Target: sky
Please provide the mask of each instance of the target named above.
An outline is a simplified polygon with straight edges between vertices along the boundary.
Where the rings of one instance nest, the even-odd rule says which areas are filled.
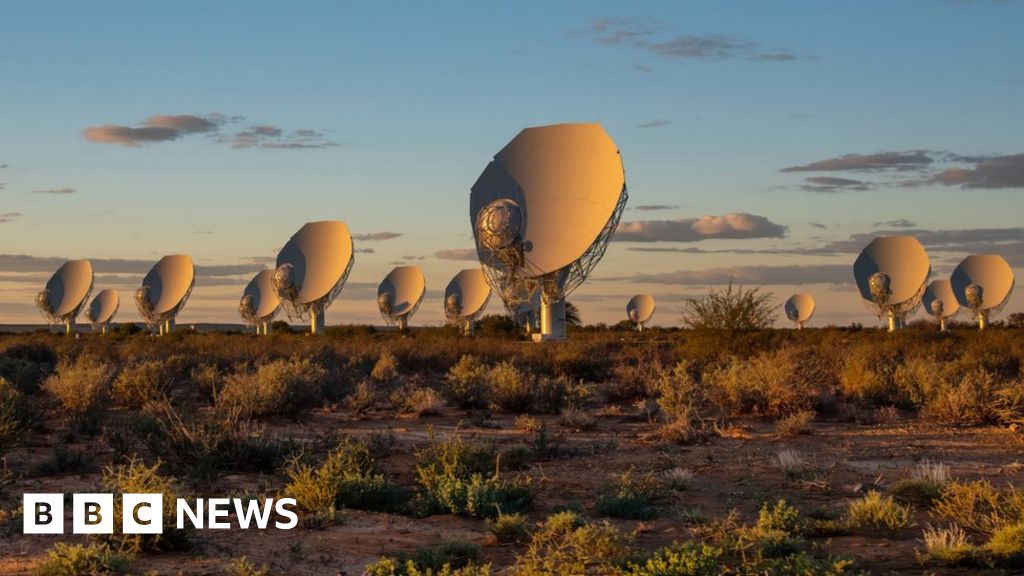
[[[199,267],[196,287],[178,322],[238,322],[238,300],[246,283],[307,220],[345,220],[355,237],[356,259],[348,283],[327,314],[328,324],[378,322],[376,285],[396,264],[419,264],[427,276],[428,294],[411,325],[443,323],[443,290],[457,270],[475,266],[468,190],[494,154],[524,127],[564,122],[600,122],[620,149],[630,196],[620,229],[588,281],[570,296],[586,322],[618,322],[631,295],[650,292],[659,302],[652,324],[677,325],[682,300],[730,282],[773,292],[779,304],[795,291],[812,293],[819,304],[812,324],[878,323],[856,295],[851,266],[859,250],[877,235],[915,234],[930,253],[933,279],[946,277],[969,252],[1002,253],[1019,275],[1024,267],[1024,112],[1023,1],[687,2],[660,2],[143,2],[21,2],[4,7],[0,30],[0,323],[41,322],[33,297],[65,259],[90,258],[97,273],[94,294],[107,286],[121,290],[120,321],[138,320],[132,296],[146,270],[164,254],[188,253]],[[1021,297],[1013,294],[1004,313],[1024,310]],[[502,311],[494,298],[488,312]]]

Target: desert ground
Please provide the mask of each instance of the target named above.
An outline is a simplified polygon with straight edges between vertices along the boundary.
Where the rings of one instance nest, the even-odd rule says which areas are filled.
[[[322,338],[280,332],[266,339],[247,334],[177,334],[160,339],[128,330],[76,338],[43,333],[0,336],[0,573],[5,574],[616,574],[1016,574],[1024,557],[1024,495],[1013,488],[1020,483],[1024,392],[1020,388],[1021,331],[997,328],[981,333],[963,327],[942,335],[924,326],[890,334],[873,329],[723,331],[591,329],[573,331],[568,342],[536,345],[496,320],[471,339],[444,328],[380,334],[368,328],[333,328]],[[296,497],[301,524],[293,530],[168,531],[163,537],[23,535],[20,527],[23,492],[156,491],[185,496]]]

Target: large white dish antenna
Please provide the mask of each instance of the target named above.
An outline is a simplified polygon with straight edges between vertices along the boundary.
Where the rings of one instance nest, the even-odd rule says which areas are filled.
[[[798,329],[802,329],[804,325],[813,315],[816,306],[814,298],[810,294],[804,293],[798,293],[791,296],[784,304],[784,310],[787,318],[795,324]]]
[[[950,279],[953,291],[960,305],[972,310],[979,324],[979,329],[984,329],[990,317],[999,312],[1007,302],[1015,281],[1012,269],[1003,257],[995,254],[968,255],[955,269]]]
[[[276,270],[266,269],[256,274],[244,290],[239,306],[239,313],[249,326],[255,326],[257,334],[269,335],[271,322],[281,307],[281,301],[276,291],[273,280]]]
[[[633,323],[638,331],[641,331],[643,327],[650,319],[655,311],[656,304],[653,296],[646,294],[639,294],[632,297],[627,304],[626,311],[629,321]]]
[[[102,334],[106,334],[109,325],[118,311],[120,302],[119,293],[117,290],[108,288],[101,291],[94,297],[86,313],[86,317],[90,322],[95,330],[99,330]]]
[[[311,324],[311,333],[318,334],[324,326],[326,310],[341,291],[354,263],[354,251],[353,240],[345,223],[340,221],[320,221],[306,224],[292,236],[277,256],[274,284],[277,293],[289,316],[294,319],[308,319]]]
[[[168,255],[160,259],[143,279],[142,286],[136,293],[135,298],[140,314],[149,327],[158,326],[161,335],[173,332],[176,317],[187,303],[195,283],[195,267],[189,255]]]
[[[956,297],[950,279],[939,279],[931,281],[926,288],[922,297],[922,304],[925,311],[939,321],[941,331],[946,331],[946,321],[956,316],[960,309],[960,304]]]
[[[422,301],[426,288],[424,274],[418,266],[397,266],[383,279],[378,288],[378,302],[381,314],[387,323],[397,325],[401,331],[407,327],[408,321],[418,308]]]
[[[624,171],[617,147],[599,124],[560,124],[524,129],[495,156],[472,187],[470,202],[470,216],[479,257],[492,287],[502,298],[509,313],[514,315],[521,302],[539,288],[542,294],[540,339],[564,339],[564,298],[584,281],[603,254],[620,218],[627,199]]]
[[[875,238],[864,248],[854,263],[854,274],[857,286],[863,299],[879,318],[886,317],[891,331],[902,325],[919,303],[931,269],[928,255],[918,240],[910,236],[886,236]]]
[[[469,334],[473,332],[474,322],[487,306],[491,293],[491,289],[481,268],[461,269],[445,288],[444,299],[444,308],[447,321],[452,324],[461,324],[464,333]]]
[[[93,287],[94,279],[93,269],[89,260],[74,260],[63,263],[46,283],[44,290],[37,295],[36,300],[37,307],[50,323],[64,325],[67,333],[72,331],[78,314],[88,299]]]

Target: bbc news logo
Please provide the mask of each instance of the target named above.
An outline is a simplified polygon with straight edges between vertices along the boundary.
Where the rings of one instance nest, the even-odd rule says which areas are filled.
[[[262,500],[235,498],[198,498],[192,501],[178,497],[175,502],[176,528],[213,529],[266,529],[270,527],[287,530],[298,526],[295,498],[268,499]],[[164,510],[163,493],[128,493],[121,495],[121,518],[116,518],[115,495],[108,493],[76,493],[72,495],[71,517],[73,534],[114,534],[115,521],[120,523],[122,534],[161,534],[164,530]],[[23,494],[23,534],[63,534],[65,530],[65,495],[61,493]]]

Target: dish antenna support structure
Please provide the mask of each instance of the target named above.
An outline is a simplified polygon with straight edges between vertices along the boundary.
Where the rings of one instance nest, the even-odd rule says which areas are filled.
[[[276,291],[273,280],[276,270],[264,269],[255,275],[245,288],[239,304],[239,313],[247,325],[254,327],[257,335],[268,335],[272,332],[271,323],[281,307],[281,301]]]
[[[47,282],[43,290],[37,294],[35,303],[40,312],[50,325],[63,325],[68,335],[74,330],[76,318],[89,297],[93,288],[94,280],[93,269],[89,260],[72,260],[63,263]]]
[[[278,254],[273,279],[274,288],[289,318],[309,321],[311,335],[321,334],[325,326],[325,312],[342,290],[354,263],[354,247],[351,235],[345,223],[340,221],[319,221],[305,224],[290,239]]]
[[[424,274],[418,266],[397,266],[382,281],[378,288],[378,306],[381,314],[387,324],[397,327],[399,331],[403,332],[407,329],[409,320],[415,313],[422,302],[426,289]]]
[[[946,321],[960,313],[960,303],[953,292],[953,286],[947,278],[946,279],[932,280],[924,290],[924,294],[921,298],[921,303],[924,307],[924,311],[939,321],[939,332],[946,332]]]
[[[805,323],[809,321],[815,311],[816,305],[814,299],[810,294],[804,293],[798,293],[791,296],[784,304],[784,310],[787,318],[794,323],[795,328],[799,330],[803,328]]]
[[[653,296],[646,294],[638,294],[631,298],[627,304],[626,309],[627,316],[629,320],[635,327],[638,332],[642,331],[644,326],[652,318],[656,305],[655,300]]]
[[[620,219],[628,197],[621,157],[615,144],[599,124],[559,124],[525,129],[495,155],[471,189],[470,219],[479,258],[491,287],[502,299],[508,313],[514,318],[524,302],[539,294],[540,334],[533,336],[536,341],[565,339],[565,298],[586,279],[603,255]]]
[[[86,317],[90,322],[93,329],[99,331],[103,335],[107,334],[109,325],[119,308],[120,300],[118,291],[114,289],[104,289],[95,296],[86,312]]]
[[[985,329],[991,316],[997,314],[1006,304],[1014,286],[1015,280],[1012,269],[1003,257],[995,254],[985,254],[983,255],[970,255],[960,262],[951,276],[950,281],[955,296],[960,305],[971,310],[978,324],[979,330]]]
[[[464,335],[473,335],[475,328],[475,321],[487,306],[491,295],[491,289],[483,272],[480,268],[463,269],[456,274],[445,289],[444,311],[447,322],[452,325],[458,325]]]
[[[920,303],[931,268],[928,256],[920,242],[912,236],[884,236],[873,239],[861,252],[852,267],[858,289],[865,304],[880,318],[887,318],[889,332],[902,328],[907,317],[912,314]]]
[[[156,326],[161,336],[174,332],[176,317],[187,303],[195,284],[195,267],[189,255],[169,255],[161,258],[145,276],[141,286],[135,293],[135,301],[139,312],[144,321],[151,330]]]

